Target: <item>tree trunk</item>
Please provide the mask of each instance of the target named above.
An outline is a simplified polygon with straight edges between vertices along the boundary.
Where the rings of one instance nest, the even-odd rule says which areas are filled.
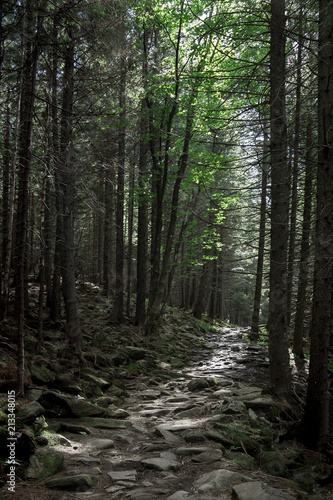
[[[3,274],[1,300],[1,309],[0,313],[2,319],[7,317],[11,275],[11,264],[13,249],[13,233],[14,221],[15,199],[16,167],[17,152],[19,128],[19,119],[21,100],[20,94],[17,105],[17,113],[14,130],[13,156],[9,155],[10,149],[10,109],[8,104],[6,120],[7,119],[5,135],[5,150],[3,180],[3,194],[2,217],[2,270]]]
[[[139,326],[144,324],[146,316],[146,308],[147,270],[147,254],[148,250],[147,239],[148,232],[147,221],[147,188],[146,184],[147,160],[147,141],[146,136],[147,132],[146,113],[146,105],[145,100],[142,100],[141,105],[140,141],[139,164],[139,187],[138,210],[138,222],[137,253],[137,279],[136,302],[136,311],[135,324]]]
[[[306,298],[306,292],[308,280],[309,257],[310,245],[311,222],[312,204],[313,165],[312,150],[313,145],[312,134],[312,121],[309,119],[307,127],[307,140],[306,155],[305,176],[304,199],[303,219],[302,230],[300,258],[299,273],[297,296],[294,334],[293,345],[293,352],[297,358],[304,359],[303,349],[304,325]]]
[[[268,174],[267,169],[267,156],[269,152],[268,144],[267,127],[264,127],[264,144],[262,164],[262,178],[261,193],[260,214],[259,237],[258,256],[257,261],[256,280],[254,298],[252,318],[250,338],[254,340],[259,340],[259,326],[260,310],[262,289],[263,271],[265,246],[266,214],[267,178]]]
[[[31,156],[32,130],[33,116],[35,97],[35,90],[38,54],[38,41],[40,26],[40,21],[38,20],[36,30],[36,19],[35,4],[33,0],[27,0],[26,5],[26,29],[24,45],[25,49],[25,58],[22,75],[22,94],[20,116],[19,149],[18,159],[19,163],[18,176],[19,181],[18,192],[17,234],[16,273],[16,284],[15,307],[17,315],[17,337],[18,341],[17,366],[17,395],[24,395],[25,361],[25,345],[24,324],[25,302],[25,274],[27,257],[26,250],[28,223],[29,187]]]
[[[74,246],[73,211],[74,207],[74,192],[75,176],[72,146],[73,93],[74,91],[74,43],[72,35],[72,28],[68,24],[67,29],[68,40],[65,51],[65,56],[63,76],[63,87],[61,121],[60,156],[58,167],[60,178],[60,195],[62,212],[62,216],[61,255],[61,263],[62,291],[64,299],[66,318],[66,330],[70,345],[75,349],[81,358],[82,335],[78,313],[75,271]]]
[[[271,389],[275,394],[289,398],[291,393],[291,377],[289,359],[287,325],[287,258],[288,236],[288,211],[289,199],[286,130],[285,95],[285,0],[271,0],[271,41],[270,80],[271,92],[270,96],[271,128],[271,141],[270,145],[271,157],[271,238],[270,271],[269,330],[270,381]]]
[[[113,163],[106,164],[104,199],[104,234],[103,257],[103,293],[109,298],[111,297],[112,287],[112,266],[114,258],[113,241],[113,237],[115,233],[114,222],[114,181],[115,175]]]
[[[305,438],[309,447],[317,449],[325,449],[328,443],[329,429],[328,357],[331,322],[332,276],[333,244],[333,214],[332,203],[333,181],[333,105],[333,38],[332,23],[327,21],[332,18],[332,0],[319,0],[319,43],[318,66],[318,143],[317,196],[317,209],[314,280],[312,320],[310,331],[310,360],[308,384],[305,414],[303,420],[305,427]]]
[[[132,264],[133,254],[133,227],[134,209],[134,205],[133,194],[130,194],[130,198],[128,204],[128,253],[127,272],[127,291],[126,314],[129,319],[131,316],[131,292],[132,274],[133,262]],[[135,180],[134,177],[134,165],[132,165],[130,173],[129,186],[129,192],[134,193]]]
[[[126,103],[125,99],[126,81],[126,60],[125,47],[122,48],[124,52],[121,57],[119,96],[119,106],[121,111],[119,119],[118,152],[117,186],[116,209],[116,261],[115,272],[116,270],[114,304],[110,319],[113,322],[122,322],[124,318],[124,230],[124,189],[125,167],[125,121],[126,113],[125,109]]]
[[[51,108],[52,124],[52,148],[55,159],[54,161],[55,165],[54,171],[55,183],[55,198],[56,220],[55,241],[54,260],[50,301],[50,320],[57,324],[60,322],[61,312],[61,249],[62,225],[63,221],[62,214],[61,187],[60,174],[57,165],[59,158],[59,137],[58,114],[58,94],[57,90],[58,86],[58,54],[57,35],[58,27],[55,18],[52,33],[53,48],[52,61],[51,86],[51,98],[52,104]]]

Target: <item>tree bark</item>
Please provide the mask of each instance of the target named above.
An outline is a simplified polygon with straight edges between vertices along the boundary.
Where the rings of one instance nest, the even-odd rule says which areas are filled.
[[[312,133],[312,121],[309,119],[307,127],[307,137],[305,175],[304,200],[303,217],[300,258],[299,273],[296,306],[295,323],[293,343],[293,353],[300,359],[304,358],[303,347],[305,311],[306,299],[306,293],[308,281],[309,255],[310,247],[311,222],[312,204],[312,194],[313,174],[314,170],[313,165],[312,150],[313,146]]]
[[[271,140],[270,144],[271,160],[271,237],[270,270],[269,326],[270,385],[273,393],[289,399],[291,392],[291,377],[289,359],[287,325],[287,257],[288,235],[288,211],[289,199],[286,130],[285,95],[285,0],[271,0],[271,6],[270,85],[271,89],[270,98],[270,110]]]
[[[317,197],[315,258],[312,321],[310,329],[310,361],[306,405],[303,421],[305,428],[304,438],[309,446],[318,450],[325,449],[328,443],[329,433],[329,403],[328,380],[328,359],[331,322],[332,278],[333,243],[333,207],[332,203],[333,181],[333,79],[333,45],[332,16],[333,4],[332,0],[319,0],[319,42],[318,65],[318,144]]]
[[[117,187],[116,204],[116,262],[115,269],[116,273],[115,282],[114,306],[110,318],[112,322],[122,322],[124,319],[124,189],[125,167],[125,138],[126,132],[125,125],[126,109],[125,111],[126,101],[125,97],[126,83],[126,63],[125,40],[123,40],[124,44],[122,50],[124,52],[121,57],[120,79],[119,92],[119,105],[120,109],[118,143]]]
[[[262,173],[261,194],[260,213],[259,236],[258,256],[257,261],[256,280],[254,298],[252,318],[250,338],[257,341],[259,338],[259,326],[260,310],[262,289],[263,271],[265,247],[266,217],[266,213],[267,181],[268,172],[267,165],[268,161],[267,156],[269,154],[268,139],[267,133],[268,135],[267,127],[265,127],[263,132],[264,134],[264,144],[262,164]]]
[[[66,44],[63,77],[63,86],[61,120],[60,159],[58,165],[58,169],[60,177],[60,193],[62,221],[62,232],[60,244],[62,287],[66,317],[66,331],[70,345],[76,350],[77,354],[81,357],[82,335],[78,312],[76,288],[74,249],[74,229],[73,225],[74,193],[75,176],[72,145],[73,96],[74,88],[74,42],[72,34],[72,27],[68,24],[66,28],[68,40]]]
[[[35,2],[32,0],[27,0],[26,5],[26,31],[24,35],[25,58],[22,75],[22,94],[20,114],[19,149],[18,160],[19,164],[18,173],[19,184],[18,189],[18,209],[17,218],[18,222],[16,244],[17,242],[16,263],[16,284],[15,309],[17,316],[17,336],[18,340],[17,367],[17,394],[23,396],[24,392],[25,364],[25,341],[24,326],[25,304],[25,273],[27,258],[26,249],[28,225],[29,183],[31,159],[32,129],[35,95],[35,90],[38,54],[38,41],[40,26],[40,19],[36,22],[36,17]]]

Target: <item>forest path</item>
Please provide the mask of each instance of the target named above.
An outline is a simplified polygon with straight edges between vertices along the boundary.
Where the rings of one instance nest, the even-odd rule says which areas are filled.
[[[196,500],[205,499],[272,500],[297,498],[297,488],[285,479],[265,474],[255,465],[256,439],[260,439],[260,418],[264,425],[272,426],[266,419],[266,413],[275,405],[269,396],[262,395],[262,387],[256,385],[261,381],[267,384],[268,378],[267,346],[243,342],[240,329],[224,328],[220,334],[213,334],[200,353],[200,359],[195,360],[182,370],[174,371],[167,366],[154,376],[149,375],[128,381],[126,388],[128,394],[117,419],[86,418],[82,419],[56,419],[64,424],[81,424],[91,434],[83,435],[60,431],[68,442],[53,447],[65,455],[64,469],[60,473],[28,488],[30,496],[26,496],[27,488],[18,488],[15,499],[44,500],[66,500],[79,499],[110,500],[124,499],[135,500]],[[252,422],[255,428],[237,438],[238,423],[245,427]],[[72,478],[73,483],[61,492],[61,481],[70,482]],[[229,430],[237,427],[236,434],[231,438]]]

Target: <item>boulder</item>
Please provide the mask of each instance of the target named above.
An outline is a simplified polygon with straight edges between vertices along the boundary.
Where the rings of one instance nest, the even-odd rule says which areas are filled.
[[[124,429],[132,426],[131,422],[125,420],[106,418],[81,417],[76,421],[85,426],[96,428],[113,429]]]
[[[104,416],[106,413],[105,409],[92,404],[82,399],[75,398],[62,394],[51,391],[45,391],[40,397],[38,401],[45,409],[47,413],[52,416],[89,417],[100,416]]]
[[[224,469],[219,469],[208,473],[204,474],[197,479],[194,483],[194,487],[201,493],[216,493],[220,491],[222,487],[228,486],[234,483],[248,482],[253,481],[248,477],[242,474]]]
[[[42,405],[37,402],[38,401],[34,401],[25,405],[20,408],[15,417],[25,423],[34,422],[36,418],[44,414],[45,410]]]
[[[261,464],[264,471],[269,474],[275,476],[284,476],[286,471],[286,466],[284,458],[282,454],[276,451],[271,451],[262,454],[261,459]]]
[[[29,465],[27,469],[26,474],[27,479],[32,480],[41,480],[58,473],[63,469],[64,457],[62,453],[51,448],[38,448],[35,453],[31,456],[29,461]]]
[[[270,487],[267,485],[258,481],[254,481],[246,484],[239,484],[233,487],[233,498],[236,500],[296,500],[292,496],[280,490]]]
[[[78,475],[66,477],[62,477],[50,480],[43,484],[50,489],[69,490],[74,490],[77,492],[84,492],[89,490],[98,483],[98,479],[94,476],[86,474],[78,474]]]

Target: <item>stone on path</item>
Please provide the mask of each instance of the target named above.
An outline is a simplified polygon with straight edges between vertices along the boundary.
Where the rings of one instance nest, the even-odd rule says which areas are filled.
[[[78,475],[67,477],[62,477],[50,480],[43,484],[50,489],[71,490],[75,489],[76,492],[82,492],[87,491],[98,483],[98,479],[94,476],[86,474],[78,474]]]
[[[137,470],[125,470],[123,471],[111,471],[107,473],[110,476],[112,480],[117,481],[136,481]]]
[[[178,470],[181,466],[181,465],[182,464],[175,460],[173,460],[166,458],[161,457],[157,458],[145,459],[141,461],[141,464],[147,467],[147,468],[154,469],[160,471]]]
[[[130,421],[123,420],[117,419],[106,418],[96,417],[83,417],[78,419],[75,421],[83,425],[89,426],[94,428],[117,429],[125,429],[132,426]]]
[[[81,444],[82,443],[83,443],[90,448],[92,448],[98,450],[104,450],[112,448],[114,448],[114,442],[110,439],[96,438],[89,436],[80,439]]]
[[[213,450],[203,452],[198,455],[194,457],[192,457],[192,461],[198,463],[212,463],[221,459],[223,454],[221,450],[217,449],[211,449]]]
[[[233,487],[233,492],[235,500],[296,500],[292,496],[280,490],[271,487],[258,481],[254,481],[246,484],[239,484]]]
[[[51,476],[59,472],[63,469],[64,457],[62,453],[58,451],[54,450],[50,448],[37,448],[36,452],[30,456],[29,465],[26,473],[27,479],[32,480],[41,480]]]
[[[165,500],[184,500],[188,499],[189,495],[189,493],[185,491],[181,490],[179,490],[172,495],[166,498],[168,499]]]
[[[38,401],[47,412],[53,416],[65,416],[86,417],[103,416],[105,413],[105,409],[81,399],[79,399],[62,394],[51,391],[45,391],[40,397]]]
[[[212,448],[206,447],[181,447],[175,450],[177,455],[186,456],[194,455],[198,455],[202,453],[207,452],[212,450]]]
[[[198,489],[199,493],[217,493],[221,488],[237,482],[248,482],[252,481],[250,478],[241,474],[224,469],[218,469],[211,472],[205,474],[201,476],[193,483],[195,488]]]

